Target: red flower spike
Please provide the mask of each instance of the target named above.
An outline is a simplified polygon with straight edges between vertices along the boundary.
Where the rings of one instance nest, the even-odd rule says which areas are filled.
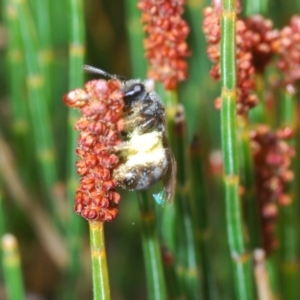
[[[76,192],[74,210],[80,215],[88,220],[101,221],[112,221],[118,214],[117,205],[120,199],[120,195],[114,190],[117,184],[112,178],[113,169],[118,165],[119,159],[114,153],[114,147],[120,143],[119,134],[122,129],[120,125],[123,123],[121,118],[123,113],[123,96],[121,90],[121,83],[116,80],[93,80],[86,83],[85,89],[75,89],[64,96],[64,102],[71,107],[79,108],[82,116],[75,125],[75,129],[80,131],[76,153],[81,159],[76,162],[77,172],[81,177],[80,185]]]
[[[84,206],[80,203],[76,203],[74,206],[74,209],[77,214],[81,214],[82,211]]]
[[[84,118],[80,118],[76,123],[75,128],[75,130],[85,130],[90,123],[89,120],[88,120]]]
[[[254,161],[256,184],[258,198],[260,210],[263,235],[263,247],[268,254],[274,250],[279,244],[276,235],[276,228],[278,216],[278,205],[289,205],[291,202],[291,198],[285,194],[286,184],[293,179],[293,172],[290,170],[291,158],[294,154],[294,150],[283,138],[291,137],[289,129],[286,135],[282,133],[282,129],[276,132],[272,132],[267,126],[261,125],[251,132],[252,150]]]
[[[279,54],[279,59],[277,65],[278,69],[283,72],[285,86],[288,88],[290,93],[292,93],[295,85],[295,82],[300,79],[300,51],[299,47],[300,39],[300,16],[294,16],[291,20],[289,26],[284,27],[279,33],[279,37],[273,44],[273,50]]]
[[[120,195],[117,193],[112,191],[108,193],[108,197],[110,201],[112,201],[117,204],[119,203],[120,199]]]
[[[118,213],[118,209],[111,207],[113,208],[110,208],[104,211],[104,219],[108,221],[112,221],[113,220],[117,217]]]
[[[267,65],[269,63],[275,52],[272,46],[277,41],[279,36],[279,32],[273,29],[273,25],[272,21],[268,19],[264,19],[261,15],[254,15],[250,17],[246,20],[247,27],[251,32],[251,41],[250,46],[253,57],[252,62],[255,68],[256,72],[262,73]],[[249,40],[247,35],[246,40],[250,41]]]
[[[177,84],[187,78],[187,64],[184,59],[190,55],[186,40],[189,30],[187,23],[181,18],[183,11],[183,5],[185,4],[185,0],[139,0],[138,7],[142,12],[141,20],[144,25],[143,29],[147,36],[144,42],[145,54],[150,64],[150,70],[147,75],[152,79],[161,81],[165,88],[171,90],[176,88]]]
[[[272,22],[259,16],[254,16],[245,21],[238,19],[236,22],[236,47],[237,69],[237,97],[236,110],[239,115],[247,114],[249,110],[258,103],[258,99],[255,93],[255,80],[254,76],[255,72],[262,72],[265,68],[274,53],[272,46],[278,36],[278,32],[272,29]],[[204,11],[204,18],[202,27],[208,44],[207,53],[210,59],[214,64],[211,69],[210,74],[214,80],[220,80],[220,52],[221,30],[220,19],[221,21],[221,5],[219,0],[215,0],[212,7],[207,7]],[[220,110],[221,104],[219,96],[215,102],[215,107]],[[240,11],[240,6],[237,2],[237,15]]]
[[[89,100],[89,96],[86,92],[85,90],[81,89],[78,88],[70,92],[63,97],[65,104],[71,107],[75,107],[78,108],[85,106],[87,101]]]
[[[96,155],[92,154],[90,155],[86,157],[85,157],[84,161],[80,161],[80,162],[84,162],[86,167],[89,168],[94,168],[96,167],[98,163],[98,159]]]

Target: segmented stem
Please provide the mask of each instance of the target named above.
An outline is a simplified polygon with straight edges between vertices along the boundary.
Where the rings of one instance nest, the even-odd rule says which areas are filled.
[[[75,163],[77,159],[75,154],[75,150],[77,143],[78,132],[74,130],[75,123],[79,116],[79,112],[73,109],[69,109],[68,114],[68,170],[67,193],[70,215],[67,236],[68,234],[68,245],[70,253],[69,263],[67,272],[68,280],[67,297],[75,299],[78,294],[75,287],[81,268],[80,256],[81,248],[80,238],[83,227],[83,220],[76,215],[73,211],[75,192],[78,182]],[[84,64],[85,46],[84,18],[83,11],[83,0],[68,0],[68,10],[70,14],[69,25],[69,90],[83,86],[84,82],[84,73],[81,66]]]
[[[50,195],[49,205],[53,212],[55,221],[60,228],[63,228],[62,222],[60,218],[60,213],[57,206],[56,207],[53,192],[54,185],[58,180],[58,176],[55,149],[54,148],[54,138],[50,120],[50,115],[47,103],[49,103],[46,98],[48,97],[45,85],[45,80],[40,63],[37,58],[37,54],[39,53],[39,46],[36,29],[28,3],[25,0],[21,1],[13,0],[11,3],[10,9],[14,11],[15,16],[18,20],[19,30],[25,55],[26,71],[26,79],[28,94],[29,110],[32,126],[32,132],[33,134],[38,163],[40,164],[42,179],[48,195]]]
[[[187,145],[187,140],[186,121],[184,109],[182,105],[177,105],[175,115],[173,127],[174,127],[174,135],[173,146],[177,164],[177,178],[175,202],[176,208],[176,222],[175,226],[177,234],[178,246],[176,250],[176,254],[178,261],[180,278],[184,287],[184,291],[188,298],[189,299],[201,299],[202,297],[199,284],[199,271],[197,263],[197,258],[194,227],[192,217],[190,192],[188,182],[189,175]]]
[[[51,13],[50,6],[50,0],[39,1],[35,0],[29,0],[30,8],[31,6],[35,21],[39,43],[39,60],[43,74],[45,82],[45,91],[47,94],[46,100],[49,102],[47,104],[52,114],[53,112],[55,101],[49,96],[53,95],[52,90],[54,89],[53,82],[53,70],[54,56],[52,44],[52,27],[50,13]]]
[[[251,1],[246,1],[246,15],[250,16],[251,15],[258,14],[262,14],[262,15],[266,13],[268,8],[268,0],[253,0]]]
[[[163,300],[168,299],[167,294],[165,279],[164,279],[160,246],[156,224],[156,220],[154,206],[154,201],[151,195],[146,192],[139,192],[138,195],[139,206],[141,218],[142,228],[142,239],[145,265],[146,271],[148,294],[148,299],[153,300]]]
[[[205,173],[206,175],[202,143],[197,135],[193,140],[190,150],[191,178],[192,206],[193,218],[195,229],[195,233],[199,259],[198,260],[201,267],[201,276],[203,283],[203,299],[216,299],[217,295],[216,286],[212,269],[212,265],[210,257],[210,238],[211,238],[208,219],[208,208],[206,186]]]
[[[251,272],[250,258],[246,251],[241,207],[239,191],[238,154],[236,123],[236,54],[235,49],[236,45],[235,38],[236,4],[235,0],[222,0],[221,37],[221,67],[222,87],[221,128],[223,157],[226,207],[227,225],[228,241],[233,264],[236,295],[238,299],[253,299],[252,275]]]
[[[127,32],[129,40],[129,44],[131,65],[131,71],[133,78],[145,78],[147,66],[147,62],[144,56],[143,39],[144,35],[141,24],[140,25],[141,11],[137,7],[137,1],[133,0],[126,0],[126,10],[127,20],[126,24],[127,28]]]
[[[7,234],[2,237],[2,258],[3,268],[7,298],[9,300],[25,300],[25,294],[21,269],[20,259],[18,247],[16,239],[13,235]]]
[[[281,245],[280,249],[281,259],[282,281],[282,295],[283,299],[295,299],[296,295],[299,295],[299,284],[297,279],[300,271],[299,266],[298,246],[299,240],[299,233],[297,221],[297,212],[296,199],[297,199],[295,182],[293,181],[288,183],[285,191],[292,200],[290,204],[280,207],[280,241]],[[297,127],[296,110],[296,103],[295,90],[287,87],[286,88],[282,97],[281,122],[282,127],[289,127],[295,132]],[[296,140],[293,136],[289,141],[292,146],[296,146]],[[292,168],[295,172],[295,161],[292,157]]]
[[[243,195],[245,216],[247,224],[247,228],[249,233],[249,247],[253,250],[261,247],[262,238],[261,235],[261,226],[259,216],[258,201],[257,201],[255,185],[254,174],[254,168],[253,159],[250,142],[250,130],[247,117],[243,116],[239,116],[237,121],[238,133],[239,140],[238,138],[241,172],[241,180],[244,190]]]
[[[89,222],[90,234],[91,258],[92,262],[93,284],[94,300],[110,300],[110,291],[107,264],[105,247],[104,228],[104,223],[100,222],[95,222],[91,221]]]

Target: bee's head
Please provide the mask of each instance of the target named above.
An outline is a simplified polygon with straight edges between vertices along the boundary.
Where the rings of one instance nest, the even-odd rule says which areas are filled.
[[[122,84],[122,90],[124,94],[124,98],[125,106],[130,106],[135,103],[144,100],[146,96],[147,92],[149,88],[144,85],[146,84],[139,79],[127,80],[125,80],[119,76],[115,75],[113,75],[107,72],[102,70],[88,65],[83,65],[83,69],[89,72],[102,75],[106,77],[120,81]]]

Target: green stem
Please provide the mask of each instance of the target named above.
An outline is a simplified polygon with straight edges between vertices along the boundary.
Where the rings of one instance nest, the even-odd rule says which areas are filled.
[[[2,178],[0,176],[0,237],[1,239],[4,234],[5,230],[5,223],[6,225],[4,209],[3,196],[2,182]]]
[[[7,52],[7,59],[9,71],[8,74],[10,77],[9,83],[10,85],[11,99],[13,115],[15,119],[13,128],[17,135],[24,135],[28,130],[29,125],[27,121],[26,102],[26,97],[24,91],[20,87],[25,84],[25,71],[24,54],[22,50],[22,43],[21,39],[18,25],[18,21],[12,8],[8,0],[5,0],[4,4],[5,12],[5,19],[9,36]]]
[[[206,48],[205,37],[199,30],[199,24],[202,24],[203,18],[203,14],[202,12],[207,1],[199,1],[187,0],[186,2],[184,15],[189,25],[190,31],[188,38],[188,43],[191,53],[197,53],[197,55],[192,55],[187,59],[188,63],[188,80],[180,84],[180,89],[178,90],[179,98],[183,100],[186,113],[188,117],[186,121],[189,128],[194,128],[200,124],[207,127],[205,116],[209,115],[205,102],[211,100],[209,96],[208,97],[210,84],[208,84],[209,77],[207,75],[210,69],[210,65],[206,55]],[[201,132],[206,134],[201,134],[201,138],[209,139],[208,131],[201,128]],[[190,142],[194,133],[191,129],[188,133],[189,140]],[[214,119],[211,115],[209,119]],[[204,93],[207,97],[203,97]],[[198,102],[194,100],[198,98]],[[212,107],[210,103],[208,107]]]
[[[265,110],[264,95],[264,79],[262,75],[260,74],[256,74],[255,78],[256,82],[256,93],[259,99],[257,106],[250,110],[249,114],[251,122],[258,124],[263,124],[267,122],[266,109]]]
[[[280,282],[279,278],[278,265],[279,265],[278,258],[279,258],[276,252],[270,256],[268,258],[266,261],[266,266],[267,272],[269,276],[269,282],[271,290],[273,295],[275,295],[275,299],[280,299],[280,286],[279,282]]]
[[[199,252],[199,258],[201,269],[203,284],[203,299],[216,299],[216,288],[213,276],[210,252],[210,231],[207,214],[208,214],[207,196],[206,189],[206,182],[204,174],[208,174],[205,171],[205,163],[199,138],[195,135],[190,150],[190,162],[192,174],[191,180],[192,202],[192,211],[194,212],[193,217],[195,225],[197,248]]]
[[[256,14],[266,15],[268,8],[268,0],[247,0],[246,3],[246,15],[249,16]]]
[[[179,273],[188,299],[201,299],[199,281],[199,272],[197,264],[197,258],[195,240],[195,232],[192,220],[190,192],[188,182],[189,175],[187,145],[186,121],[183,106],[178,105],[175,113],[175,117],[173,125],[174,131],[173,147],[177,163],[177,178],[175,204],[176,206],[176,222],[178,246],[176,253],[179,269]]]
[[[83,12],[84,12],[82,0],[68,0],[68,8],[70,16],[69,23],[70,21],[69,30],[69,62],[70,66],[69,71],[69,88],[72,89],[80,87],[84,81],[84,74],[82,70],[82,66],[84,62],[85,50],[85,35],[84,16]],[[71,111],[76,111],[75,109]]]
[[[285,193],[291,198],[291,203],[286,205],[281,205],[280,210],[280,241],[281,245],[280,249],[282,277],[282,295],[283,299],[296,299],[300,292],[299,287],[298,279],[300,275],[298,251],[299,231],[297,221],[297,206],[295,199],[297,199],[296,192],[296,187],[294,182],[286,183]],[[295,90],[286,88],[282,99],[281,120],[282,127],[288,127],[294,131],[296,131],[297,120],[296,117],[296,105]],[[296,138],[290,138],[289,142],[294,148],[296,143]],[[295,161],[293,158],[291,167],[295,172]]]
[[[250,146],[250,131],[248,121],[246,117],[240,116],[237,123],[238,128],[239,144],[240,151],[241,173],[241,182],[244,189],[243,196],[245,211],[245,215],[249,237],[249,245],[252,250],[262,247],[261,226],[259,216],[259,211],[255,187],[253,158]]]
[[[82,70],[82,66],[84,63],[85,48],[84,41],[85,43],[84,25],[83,4],[82,0],[68,0],[68,9],[70,18],[69,23],[69,90],[83,86],[84,80],[84,74]],[[81,245],[80,239],[83,227],[83,220],[74,213],[71,213],[69,220],[68,233],[67,231],[70,255],[68,269],[67,273],[69,286],[67,288],[67,297],[74,299],[78,297],[78,292],[74,289],[74,285],[77,286],[76,282],[80,279],[79,274],[81,270],[81,263],[80,259]],[[76,160],[75,147],[76,149],[78,133],[74,129],[75,124],[79,117],[79,112],[73,109],[69,109],[68,114],[68,173],[67,190],[68,204],[70,211],[73,210],[75,193],[76,188],[78,184],[78,177],[75,164]]]
[[[83,4],[82,0],[68,0],[68,10],[70,15],[69,38],[69,90],[82,86],[84,82],[84,74],[82,70],[82,65],[84,64],[85,48],[84,20],[83,9]],[[73,207],[76,187],[78,184],[78,177],[75,166],[76,158],[75,150],[77,143],[77,139],[78,135],[74,128],[75,123],[79,116],[79,112],[73,108],[68,111],[68,131],[69,137],[68,146],[68,178],[67,187],[69,207]],[[71,252],[71,263],[73,271],[77,274],[79,268],[78,264],[80,256],[80,247],[79,242],[82,230],[83,224],[82,220],[74,213],[72,213],[70,219],[70,230],[69,232]],[[74,279],[77,276],[73,274]],[[75,244],[74,241],[78,241]]]
[[[17,242],[14,236],[10,234],[7,234],[2,237],[2,254],[3,268],[7,298],[9,300],[25,300],[25,294],[21,269],[19,252]]]
[[[18,19],[19,31],[20,31],[25,57],[27,77],[27,86],[29,98],[29,108],[35,145],[35,149],[37,154],[37,159],[40,165],[42,177],[46,189],[50,199],[50,206],[53,212],[57,225],[61,228],[63,228],[58,209],[58,206],[55,205],[55,201],[53,193],[54,184],[58,182],[58,176],[55,151],[54,146],[54,139],[51,126],[49,110],[48,110],[46,97],[48,96],[45,90],[45,83],[39,62],[36,56],[39,52],[38,41],[36,31],[28,4],[25,0],[22,1],[12,0],[10,9],[14,11],[14,17]]]
[[[4,9],[4,15],[6,24],[8,40],[7,50],[8,84],[9,82],[10,101],[12,112],[12,127],[15,138],[15,150],[19,159],[18,165],[20,170],[23,171],[23,177],[27,179],[27,184],[31,176],[30,171],[32,167],[32,137],[29,131],[30,125],[28,115],[28,106],[27,108],[28,98],[22,87],[25,85],[25,66],[24,55],[22,47],[22,42],[19,29],[18,20],[16,17],[15,11],[12,7],[11,3],[7,0],[5,0],[3,5]]]
[[[90,235],[91,257],[92,262],[93,282],[94,300],[110,300],[110,292],[108,272],[107,265],[106,253],[105,248],[104,227],[104,223],[98,222],[89,221]]]
[[[148,192],[138,192],[138,198],[141,218],[142,228],[142,239],[147,281],[148,293],[148,300],[163,300],[168,299],[166,289],[166,285],[163,274],[163,270],[161,254],[160,247],[157,230],[156,228],[154,204],[155,203],[151,196],[146,193]]]
[[[131,62],[132,74],[135,78],[144,78],[146,73],[146,69],[147,63],[144,54],[143,42],[144,35],[140,21],[141,16],[141,12],[137,7],[137,0],[126,0],[126,13],[127,17],[126,22],[127,32],[129,40],[129,45]]]
[[[162,253],[164,268],[164,272],[168,289],[169,300],[170,299],[181,299],[183,296],[182,286],[179,283],[178,277],[176,271],[176,262],[174,258],[174,255],[170,250],[163,246]]]
[[[242,216],[241,205],[239,194],[238,152],[236,125],[236,83],[237,79],[236,66],[236,52],[235,31],[236,9],[236,4],[235,0],[222,0],[221,36],[221,66],[222,88],[221,127],[224,173],[226,210],[227,224],[228,241],[232,259],[234,274],[235,289],[237,299],[254,299],[253,286],[253,278],[251,270],[251,266],[250,257],[246,250]]]
[[[40,1],[38,0],[29,0],[34,15],[37,32],[39,43],[39,51],[38,55],[45,82],[45,91],[47,94],[46,100],[48,100],[47,104],[51,113],[53,113],[54,103],[53,99],[50,98],[53,94],[52,91],[54,87],[53,84],[53,71],[54,55],[52,45],[52,26],[50,16],[50,5],[49,0]]]
[[[51,93],[52,101],[52,105],[51,105],[55,112],[55,125],[58,130],[58,138],[59,136],[58,144],[60,151],[65,151],[66,137],[66,132],[62,130],[62,125],[66,119],[66,111],[62,107],[63,105],[61,99],[62,95],[66,93],[69,78],[68,73],[70,69],[68,58],[69,58],[68,47],[70,40],[70,30],[72,30],[72,21],[73,15],[70,10],[70,0],[62,1],[54,1],[50,0],[49,2],[51,19],[52,47],[54,54],[54,59],[52,68],[53,74],[52,80],[54,87]],[[65,157],[62,157],[61,164],[64,165]],[[80,72],[77,68],[75,74],[79,74]],[[80,13],[83,14],[84,10]]]
[[[296,130],[297,123],[296,112],[296,107],[297,109],[296,103],[296,99],[295,95],[296,91],[294,87],[292,85],[288,86],[284,89],[284,93],[282,99],[281,120],[281,126],[285,127],[289,127],[294,130]]]

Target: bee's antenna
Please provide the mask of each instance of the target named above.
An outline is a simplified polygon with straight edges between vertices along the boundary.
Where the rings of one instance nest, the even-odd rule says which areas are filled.
[[[87,71],[93,73],[102,75],[106,77],[108,77],[112,79],[116,79],[119,80],[119,78],[115,75],[113,75],[102,70],[98,68],[88,65],[83,65],[82,68]]]

